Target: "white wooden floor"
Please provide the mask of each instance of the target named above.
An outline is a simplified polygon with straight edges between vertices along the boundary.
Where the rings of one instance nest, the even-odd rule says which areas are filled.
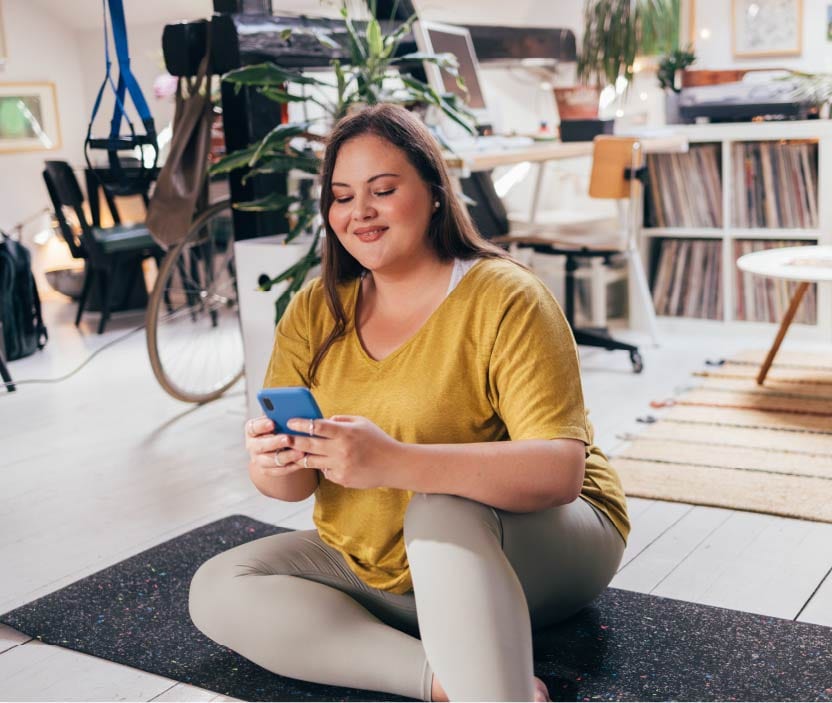
[[[201,524],[236,513],[296,528],[311,528],[311,502],[290,505],[261,497],[248,481],[242,439],[244,403],[242,386],[215,403],[197,409],[168,398],[152,378],[142,334],[138,333],[102,353],[76,375],[57,384],[20,385],[17,393],[0,395],[0,614]],[[680,504],[631,499],[629,505],[634,530],[613,587],[832,626],[832,525]],[[773,332],[733,338],[718,327],[692,332],[665,329],[661,348],[644,347],[645,372],[632,375],[625,353],[582,350],[585,393],[601,448],[613,450],[621,433],[639,431],[635,417],[652,412],[647,404],[691,383],[689,373],[707,358],[716,358],[746,347],[766,348]],[[92,700],[201,701],[230,699],[164,678],[35,641],[0,625],[0,700]],[[74,306],[52,299],[44,305],[51,338],[45,351],[9,365],[15,380],[56,377],[69,372],[92,352],[143,321],[140,315],[117,315],[101,338],[94,334],[96,316],[88,315],[79,333],[72,324]],[[790,338],[786,347],[832,350],[832,346],[802,343]]]

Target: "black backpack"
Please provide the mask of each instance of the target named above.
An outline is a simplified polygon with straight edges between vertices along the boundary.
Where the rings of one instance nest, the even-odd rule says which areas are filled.
[[[47,330],[42,320],[40,300],[31,268],[31,257],[29,251],[21,244],[0,231],[0,321],[3,331],[3,339],[7,360],[13,360],[27,356],[44,347],[48,337]]]

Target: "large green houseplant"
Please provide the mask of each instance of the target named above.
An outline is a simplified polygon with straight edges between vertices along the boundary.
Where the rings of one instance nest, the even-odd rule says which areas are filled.
[[[393,102],[408,106],[433,105],[473,134],[472,115],[453,93],[440,94],[425,83],[409,75],[391,76],[392,69],[407,62],[428,61],[436,64],[456,77],[460,86],[465,87],[458,74],[456,58],[452,55],[415,53],[396,58],[396,52],[401,42],[410,31],[416,17],[411,17],[386,35],[375,13],[375,2],[370,2],[370,19],[362,23],[354,19],[344,3],[341,9],[349,42],[349,63],[345,66],[338,60],[331,61],[335,82],[285,69],[270,62],[229,71],[223,78],[239,90],[245,87],[256,90],[277,104],[309,102],[322,108],[324,117],[316,122],[296,122],[279,124],[257,143],[227,155],[211,168],[213,174],[227,173],[237,169],[245,169],[244,181],[258,174],[300,172],[315,177],[319,168],[319,145],[331,125],[354,109],[382,102]],[[276,321],[280,319],[291,297],[303,284],[310,270],[320,263],[319,241],[324,228],[313,193],[284,195],[275,193],[255,201],[234,204],[236,208],[249,211],[280,210],[286,213],[291,226],[284,242],[290,242],[305,232],[312,235],[307,253],[299,262],[260,285],[261,290],[268,290],[275,284],[287,282],[287,288],[276,300]],[[292,86],[306,88],[302,95],[292,90]],[[324,96],[320,89],[335,95],[334,100]],[[319,36],[320,41],[331,44],[331,39]]]
[[[584,8],[584,30],[577,66],[578,78],[584,83],[598,86],[615,85],[619,77],[626,78],[629,86],[632,81],[635,57],[669,53],[679,47],[680,0],[586,0]]]

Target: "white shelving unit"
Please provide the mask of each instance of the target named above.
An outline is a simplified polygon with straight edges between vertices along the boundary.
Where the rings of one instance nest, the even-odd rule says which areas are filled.
[[[642,245],[646,256],[651,238],[679,238],[718,239],[722,241],[723,324],[761,326],[759,322],[734,320],[736,272],[734,241],[747,239],[770,240],[805,240],[822,244],[832,244],[832,203],[827,195],[832,184],[832,121],[827,120],[688,125],[678,125],[673,129],[687,138],[690,144],[709,143],[721,145],[722,227],[665,227],[659,228],[643,227],[642,232]],[[789,141],[792,140],[811,140],[818,143],[817,197],[818,215],[818,227],[813,229],[775,228],[738,228],[733,225],[733,144],[741,142]],[[832,341],[832,291],[826,286],[819,286],[817,304],[817,324],[803,327],[814,328],[819,338]]]

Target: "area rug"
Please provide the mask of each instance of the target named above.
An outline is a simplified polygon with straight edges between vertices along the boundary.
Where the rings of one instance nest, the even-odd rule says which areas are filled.
[[[626,494],[630,496],[707,505],[832,523],[832,355],[779,353],[762,387],[757,385],[756,376],[765,351],[745,352],[729,360],[713,362],[695,374],[690,388],[670,399],[658,399],[650,413],[640,418],[646,428],[636,436],[622,437],[627,441],[612,453],[612,462],[620,474]]]
[[[832,700],[832,628],[783,620],[609,588],[597,601],[566,622],[534,634],[535,673],[546,682],[553,700],[726,701]],[[232,516],[201,527],[1,616],[0,622],[45,642],[86,653],[240,699],[255,701],[371,701],[406,699],[388,694],[312,684],[272,674],[209,640],[196,630],[188,618],[187,595],[190,579],[199,565],[215,554],[244,542],[286,530],[241,516]]]

